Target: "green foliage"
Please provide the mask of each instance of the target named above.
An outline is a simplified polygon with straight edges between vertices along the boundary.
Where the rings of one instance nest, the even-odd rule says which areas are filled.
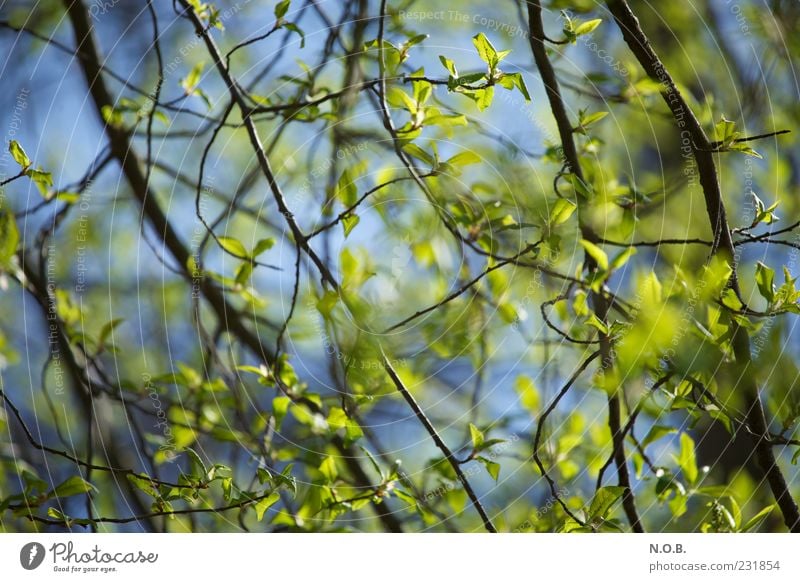
[[[500,25],[518,21],[514,6],[497,6],[497,25],[427,17],[407,3],[345,3],[331,11],[288,1],[228,4],[178,0],[184,26],[167,27],[159,10],[159,57],[147,26],[135,32],[147,49],[135,71],[114,51],[75,60],[87,79],[102,69],[104,91],[74,82],[57,95],[45,83],[23,99],[60,106],[42,136],[18,99],[0,201],[0,360],[5,401],[0,428],[13,439],[0,463],[0,521],[6,530],[88,528],[94,517],[125,517],[140,510],[166,531],[456,531],[629,532],[631,503],[648,531],[736,532],[784,530],[783,513],[753,459],[750,405],[763,402],[768,441],[795,499],[800,413],[794,317],[800,313],[795,255],[800,194],[794,158],[798,104],[785,85],[798,41],[780,29],[794,20],[781,2],[764,11],[745,1],[752,48],[770,62],[769,108],[760,81],[740,70],[732,92],[728,69],[703,64],[737,61],[714,53],[742,39],[727,28],[719,45],[702,22],[667,4],[635,11],[644,32],[671,24],[689,60],[661,51],[674,88],[635,59],[616,22],[590,2],[557,0],[544,7],[544,39]],[[12,59],[23,74],[61,66],[39,41]],[[38,37],[52,39],[63,14],[42,5],[16,22],[35,22]],[[558,93],[543,87],[531,48],[541,45],[558,81]],[[92,23],[100,39],[128,26],[122,9]],[[619,447],[627,460],[630,484],[615,465]],[[125,531],[131,526],[110,519],[104,528]],[[94,114],[106,127],[82,127]],[[73,119],[75,102],[91,112]]]

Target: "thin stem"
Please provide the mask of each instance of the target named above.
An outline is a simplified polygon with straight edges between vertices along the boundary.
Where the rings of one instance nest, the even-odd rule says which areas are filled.
[[[442,451],[447,461],[453,469],[480,516],[487,531],[491,533],[497,533],[496,529],[482,504],[462,470],[459,461],[454,454],[444,442],[426,415],[413,396],[405,386],[395,371],[382,349],[381,351],[382,364],[385,368],[389,376],[412,410],[417,418],[425,428],[438,448]]]

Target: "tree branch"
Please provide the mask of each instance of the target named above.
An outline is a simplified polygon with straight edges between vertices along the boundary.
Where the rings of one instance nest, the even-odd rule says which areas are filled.
[[[730,285],[738,295],[739,290],[734,248],[712,151],[712,145],[701,125],[676,86],[674,81],[653,49],[638,20],[625,0],[608,0],[607,5],[623,35],[624,40],[649,77],[662,84],[662,96],[672,113],[678,128],[689,133],[691,138],[694,158],[699,172],[709,220],[714,236],[712,254],[721,251],[733,268]],[[789,490],[769,441],[769,433],[763,405],[760,399],[758,386],[751,370],[750,338],[748,332],[731,319],[732,343],[735,359],[735,377],[741,378],[744,384],[748,423],[752,432],[754,452],[776,501],[780,508],[786,525],[793,532],[800,532],[800,511]]]
[[[453,469],[480,516],[487,531],[491,533],[498,533],[486,511],[460,467],[459,461],[442,439],[424,412],[398,376],[382,349],[381,350],[382,363],[389,376],[418,419],[423,425],[436,445],[443,453],[447,461]]]

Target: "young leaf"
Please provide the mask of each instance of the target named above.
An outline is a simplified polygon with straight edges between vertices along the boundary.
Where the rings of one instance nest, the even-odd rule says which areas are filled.
[[[539,414],[540,397],[537,389],[532,379],[526,376],[518,376],[514,383],[514,387],[519,397],[521,405],[532,414]]]
[[[475,96],[476,104],[479,110],[483,111],[488,108],[491,104],[493,100],[494,92],[494,86],[488,86],[484,88],[479,89],[474,92]]]
[[[498,482],[501,467],[499,464],[479,455],[476,460],[483,464],[487,471],[494,480]]]
[[[350,207],[355,204],[358,198],[358,191],[353,179],[352,172],[349,168],[343,171],[339,179],[335,188],[335,197],[346,207]]]
[[[484,442],[485,438],[482,432],[471,422],[469,425],[470,434],[472,445],[474,449],[479,449]]]
[[[583,247],[588,255],[593,259],[600,269],[604,271],[608,271],[609,265],[608,258],[605,252],[600,248],[594,244],[586,240],[581,240],[580,243]]]
[[[625,492],[625,488],[618,486],[605,486],[597,490],[590,504],[588,515],[589,520],[597,518],[605,518],[613,505]]]
[[[12,156],[15,162],[20,165],[23,171],[27,169],[31,165],[31,161],[22,147],[16,140],[10,141],[8,149]]]
[[[556,226],[565,222],[569,219],[576,209],[578,205],[567,199],[563,198],[559,198],[555,203],[550,213],[549,222],[551,226]]]
[[[286,15],[290,6],[291,0],[282,0],[275,6],[274,13],[276,19],[279,19]]]
[[[57,486],[49,496],[62,498],[81,494],[97,490],[94,486],[79,476],[73,476]]]
[[[342,218],[342,224],[345,238],[347,238],[352,230],[361,221],[358,215],[354,213],[349,213]]]
[[[40,169],[28,168],[25,173],[36,185],[42,195],[46,195],[53,184],[52,174],[50,172],[46,172]]]
[[[256,514],[258,521],[261,521],[267,509],[276,503],[280,498],[279,492],[272,492],[266,497],[258,501],[254,506]]]
[[[220,246],[227,252],[240,258],[248,258],[249,254],[243,244],[236,238],[224,236],[219,236],[217,240]]]
[[[473,39],[473,43],[476,48],[481,59],[488,64],[490,69],[494,69],[499,61],[498,53],[486,36],[482,33],[478,33]]]
[[[19,241],[19,234],[14,215],[4,208],[0,210],[0,267],[7,267],[10,263],[12,258],[15,254]]]
[[[575,27],[574,32],[576,36],[586,35],[592,32],[602,23],[602,19],[594,19],[582,23]]]
[[[327,319],[329,319],[334,308],[339,300],[339,294],[335,291],[329,290],[317,301],[316,306],[319,312]]]
[[[613,271],[622,267],[627,263],[631,256],[635,255],[637,251],[635,247],[628,247],[616,256],[612,261],[610,266]]]
[[[442,64],[453,78],[458,78],[458,72],[454,63],[452,60],[440,54],[439,59]]]
[[[759,261],[756,265],[756,281],[760,294],[771,304],[773,301],[775,296],[774,277],[774,271],[763,263]]]
[[[717,141],[721,142],[721,148],[726,148],[740,135],[735,130],[735,122],[728,120],[723,116],[715,126],[715,136]]]
[[[270,249],[274,246],[275,242],[275,238],[265,238],[258,241],[253,249],[252,254],[253,258],[257,257]]]
[[[695,452],[695,445],[693,439],[685,432],[680,434],[680,450],[677,462],[689,484],[692,485],[696,482],[698,475],[698,471]]]
[[[739,531],[742,533],[746,533],[754,529],[775,509],[775,505],[769,505],[760,511],[743,525]]]
[[[436,165],[436,161],[431,155],[426,152],[420,147],[412,143],[410,143],[403,146],[403,151],[409,155],[422,161],[428,164],[433,167],[437,166]]]
[[[475,153],[471,151],[464,151],[455,155],[446,161],[446,163],[452,166],[460,166],[480,163],[482,161],[480,156]]]
[[[530,101],[531,97],[528,90],[521,73],[504,73],[498,80],[498,84],[509,90],[513,90],[516,86],[523,95],[526,101]]]
[[[328,483],[332,483],[338,478],[338,473],[335,462],[333,457],[327,456],[322,462],[319,467],[320,471],[327,480]]]
[[[201,78],[205,63],[201,61],[194,65],[187,76],[183,78],[180,82],[181,87],[184,89],[186,95],[191,95],[194,93]]]

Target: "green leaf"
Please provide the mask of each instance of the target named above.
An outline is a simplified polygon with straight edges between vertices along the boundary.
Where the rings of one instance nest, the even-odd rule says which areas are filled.
[[[491,104],[493,100],[494,92],[494,87],[490,86],[477,90],[474,92],[476,99],[476,103],[480,111],[487,109]]]
[[[50,507],[47,511],[47,515],[52,518],[66,523],[70,523],[70,518],[54,507]]]
[[[594,196],[593,192],[590,186],[586,184],[583,180],[573,173],[565,174],[565,179],[567,179],[573,187],[577,193],[585,198],[590,199]]]
[[[609,330],[607,326],[596,314],[592,313],[589,317],[583,324],[588,325],[597,329],[604,335],[609,335]]]
[[[387,93],[387,101],[394,107],[400,108],[404,106],[412,116],[416,114],[418,110],[418,105],[416,101],[399,87],[395,86],[389,89]]]
[[[357,202],[358,196],[358,191],[353,178],[351,169],[347,168],[342,173],[335,188],[335,197],[342,202],[345,207],[351,207]]]
[[[612,261],[610,266],[612,271],[620,268],[626,264],[631,256],[635,255],[637,251],[635,247],[628,247],[616,256]]]
[[[284,396],[278,396],[273,398],[272,405],[273,413],[276,423],[276,429],[280,429],[282,422],[286,415],[291,401],[290,397]]]
[[[533,380],[529,377],[520,375],[516,379],[514,385],[515,390],[519,396],[520,402],[525,410],[533,414],[538,414],[540,403],[539,393]]]
[[[587,240],[581,240],[580,243],[583,247],[588,255],[593,259],[600,269],[604,271],[608,271],[609,265],[608,258],[605,252],[599,247]]]
[[[14,160],[17,164],[21,166],[22,170],[26,170],[32,163],[25,151],[20,144],[16,141],[12,140],[9,144],[8,150],[11,154]]]
[[[695,445],[693,440],[687,433],[683,432],[680,436],[680,449],[678,458],[676,459],[678,465],[681,469],[689,484],[692,485],[696,482],[698,475],[698,471],[695,452]]]
[[[118,326],[125,321],[124,318],[116,318],[111,320],[104,324],[99,333],[98,338],[98,344],[101,346],[105,345],[106,341],[113,331]]]
[[[606,117],[610,113],[607,111],[599,111],[586,116],[581,119],[581,125],[586,127]]]
[[[81,194],[74,192],[58,192],[55,196],[57,200],[62,201],[68,204],[73,204],[79,201]]]
[[[330,410],[328,415],[327,422],[330,428],[335,431],[344,427],[348,418],[346,413],[342,408],[334,406]]]
[[[763,156],[751,147],[744,143],[732,143],[728,148],[729,150],[739,152],[758,159],[763,159]]]
[[[227,252],[240,258],[248,258],[249,254],[243,244],[236,238],[224,236],[217,237],[217,241],[221,248]]]
[[[739,531],[742,533],[748,532],[758,527],[763,520],[776,508],[774,504],[766,507],[760,511],[743,525]]]
[[[585,116],[585,110],[579,110],[579,122],[577,127],[572,130],[575,132],[586,136],[586,128],[609,115],[607,111],[599,111]]]
[[[721,147],[724,148],[728,147],[738,136],[738,134],[735,130],[735,122],[728,120],[723,116],[715,126],[715,136],[717,141],[721,142]]]
[[[4,208],[0,210],[0,267],[8,267],[16,252],[19,241],[19,232],[13,214]]]
[[[329,319],[334,308],[339,300],[339,294],[335,291],[329,290],[317,301],[316,306],[319,312],[327,319]]]
[[[160,496],[159,492],[151,481],[140,476],[131,474],[127,474],[128,481],[134,486],[149,496],[156,498]]]
[[[191,95],[194,93],[201,78],[205,63],[201,61],[194,65],[187,76],[183,78],[180,82],[181,87],[184,89],[186,95]]]
[[[472,151],[465,151],[457,154],[452,157],[445,162],[452,166],[461,166],[474,164],[481,163],[482,160],[481,157]]]
[[[436,167],[436,161],[431,155],[426,152],[420,147],[413,143],[409,143],[402,147],[403,151],[409,155],[422,161],[428,164],[432,167]]]
[[[305,40],[305,35],[302,29],[300,29],[296,24],[289,22],[283,23],[283,27],[299,35],[301,38],[300,49],[304,48]]]
[[[421,43],[426,40],[430,36],[427,34],[420,34],[412,37],[403,43],[403,47],[409,48],[417,45]]]
[[[46,172],[40,169],[29,168],[24,173],[32,180],[43,195],[47,194],[49,189],[53,186],[52,174],[50,172]]]
[[[452,77],[457,78],[458,76],[458,72],[454,63],[452,60],[440,54],[439,59],[443,66],[445,67]]]
[[[342,218],[342,224],[345,238],[347,238],[351,232],[360,221],[360,217],[354,213],[349,213]]]
[[[480,456],[475,459],[479,462],[483,464],[487,471],[493,479],[497,482],[499,478],[499,475],[501,468],[500,464],[499,464],[481,456]]]
[[[567,221],[577,208],[576,204],[569,200],[564,198],[559,198],[555,203],[550,213],[549,222],[551,226],[557,226]]]
[[[602,19],[594,19],[582,23],[577,26],[574,30],[574,34],[578,36],[588,34],[592,32],[602,23]]]
[[[208,471],[207,467],[201,458],[196,451],[189,447],[186,447],[185,452],[189,458],[190,462],[190,466],[193,475],[205,475]]]
[[[479,449],[483,444],[485,439],[483,434],[473,423],[469,423],[469,428],[472,445],[474,449]]]
[[[346,441],[348,445],[362,438],[364,434],[362,429],[356,420],[348,418],[345,422],[345,431]]]
[[[625,487],[615,486],[606,486],[597,490],[590,504],[588,515],[589,520],[597,518],[605,518],[616,501],[621,498],[625,491]]]
[[[473,39],[473,43],[478,52],[478,54],[483,61],[488,64],[490,69],[494,69],[499,61],[498,53],[494,47],[488,39],[483,33],[478,33]]]
[[[642,441],[642,447],[645,447],[670,434],[677,432],[676,428],[670,426],[654,425]]]
[[[763,263],[759,261],[756,266],[756,282],[760,293],[771,305],[775,297],[774,276],[775,275],[774,270],[768,267]]]
[[[335,482],[338,476],[338,470],[337,470],[334,458],[328,455],[322,462],[319,467],[320,471],[326,479],[329,484]]]
[[[460,114],[458,115],[433,115],[425,119],[425,125],[436,125],[442,127],[467,126],[468,121],[465,115]]]
[[[504,73],[498,81],[500,85],[509,90],[513,90],[514,87],[518,88],[523,95],[526,101],[530,101],[531,97],[528,90],[521,73]]]
[[[254,247],[252,253],[252,257],[255,258],[265,252],[269,250],[274,246],[275,242],[275,238],[265,238],[259,240]]]
[[[722,304],[730,309],[737,312],[743,309],[744,305],[735,292],[732,288],[727,288],[723,290],[721,297]]]
[[[49,496],[62,498],[86,493],[97,490],[94,486],[79,476],[73,476],[57,486]]]
[[[279,492],[272,492],[266,497],[258,501],[254,506],[256,514],[258,521],[261,521],[267,509],[276,503],[280,498]]]
[[[290,6],[291,0],[282,0],[275,6],[274,13],[276,19],[279,19],[286,15]]]

